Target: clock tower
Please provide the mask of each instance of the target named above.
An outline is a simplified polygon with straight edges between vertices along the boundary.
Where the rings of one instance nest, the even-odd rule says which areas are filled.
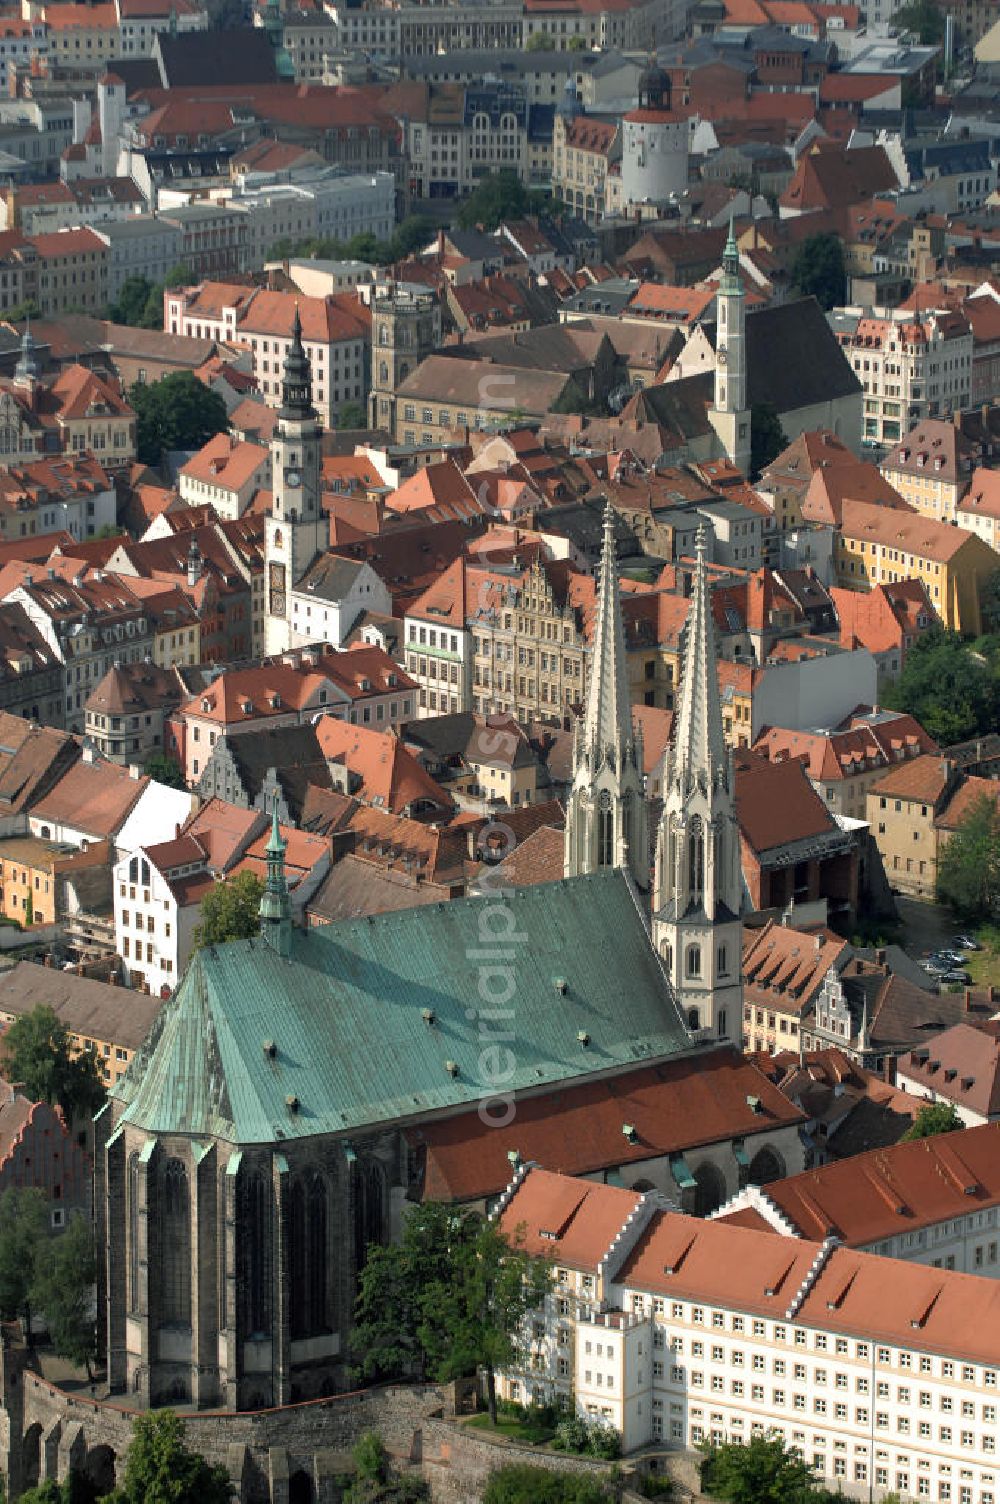
[[[751,415],[748,407],[746,341],[746,313],[738,247],[731,222],[723,257],[723,273],[717,293],[716,362],[714,381],[714,400],[708,415],[725,456],[744,473],[749,471],[751,450]]]
[[[311,367],[302,345],[301,320],[296,306],[291,343],[284,360],[281,405],[271,446],[272,468],[272,508],[266,520],[265,543],[266,585],[264,651],[269,655],[285,651],[292,645],[291,592],[318,554],[328,550],[329,524],[322,508],[320,486],[321,437],[319,421],[311,400]]]

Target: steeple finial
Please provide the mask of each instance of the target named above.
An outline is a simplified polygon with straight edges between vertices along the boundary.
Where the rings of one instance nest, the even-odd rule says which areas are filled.
[[[299,305],[296,299],[291,336],[291,341],[283,362],[282,385],[282,405],[278,416],[301,421],[316,417],[312,404],[312,383],[311,364],[302,344],[302,328]]]
[[[619,757],[622,747],[632,741],[632,727],[614,530],[615,514],[609,500],[604,509],[602,552],[584,731],[584,744],[591,754],[598,756],[611,747]]]
[[[285,868],[286,842],[281,834],[278,814],[279,794],[276,788],[273,795],[271,832],[265,850],[267,873],[265,888],[260,905],[261,934],[280,956],[288,956],[291,946],[291,913]]]
[[[672,756],[672,776],[681,779],[688,785],[703,781],[709,787],[727,768],[727,757],[723,730],[713,621],[707,583],[705,527],[701,525],[696,534],[696,560],[692,595],[687,619],[682,673]]]

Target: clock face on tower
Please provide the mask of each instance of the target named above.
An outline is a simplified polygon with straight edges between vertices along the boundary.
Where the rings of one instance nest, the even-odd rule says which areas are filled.
[[[299,472],[295,470],[288,470],[285,474],[285,481],[287,486],[293,490],[298,489],[301,485],[301,476]]]

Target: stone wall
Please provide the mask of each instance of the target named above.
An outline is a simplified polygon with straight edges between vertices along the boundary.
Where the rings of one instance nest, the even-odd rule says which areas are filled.
[[[434,1386],[386,1386],[280,1408],[251,1412],[182,1412],[189,1446],[227,1469],[241,1504],[334,1504],[334,1478],[350,1469],[350,1449],[364,1432],[378,1430],[398,1468],[419,1471],[430,1483],[435,1504],[477,1504],[489,1472],[509,1461],[527,1461],[547,1469],[603,1474],[609,1464],[497,1443],[454,1420],[451,1391]],[[8,1498],[45,1479],[64,1480],[71,1467],[87,1472],[104,1491],[120,1476],[136,1412],[80,1394],[63,1392],[40,1376],[22,1369],[23,1355],[7,1352],[3,1354],[4,1408],[0,1415],[0,1451],[9,1482]]]

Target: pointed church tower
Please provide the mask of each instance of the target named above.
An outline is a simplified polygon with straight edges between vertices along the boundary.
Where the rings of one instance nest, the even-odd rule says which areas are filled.
[[[725,455],[745,473],[749,470],[751,449],[751,419],[747,401],[746,314],[738,248],[732,219],[723,254],[723,274],[716,297],[717,318],[716,329],[716,362],[713,406],[709,411],[709,417]]]
[[[278,816],[278,795],[275,791],[272,809],[272,829],[265,851],[267,869],[266,886],[260,902],[260,929],[262,937],[280,956],[288,957],[291,947],[291,911],[284,863],[286,844],[280,832]]]
[[[699,528],[694,586],[686,625],[682,677],[665,789],[665,801],[657,842],[652,913],[653,938],[689,1027],[738,1041],[742,1040],[741,921],[742,880],[732,757],[724,742],[713,625],[706,575],[704,530]]]
[[[627,867],[637,884],[645,890],[649,884],[648,838],[643,783],[642,736],[633,729],[613,528],[615,514],[609,504],[604,512],[604,537],[585,717],[575,725],[574,776],[567,809],[564,872],[569,877],[593,872],[603,867]]]
[[[265,652],[270,655],[282,653],[292,646],[290,593],[319,553],[327,551],[330,525],[321,505],[321,431],[311,396],[312,383],[310,362],[303,348],[301,322],[296,304],[291,341],[283,364],[282,401],[271,446],[272,474],[272,507],[265,524],[265,560],[267,587],[265,626]]]

